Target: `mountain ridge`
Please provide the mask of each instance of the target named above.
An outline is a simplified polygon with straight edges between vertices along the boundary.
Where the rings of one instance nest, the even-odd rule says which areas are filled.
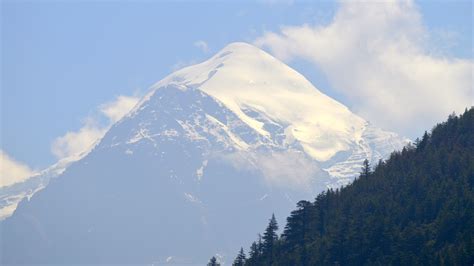
[[[330,189],[319,194],[314,201],[300,201],[288,217],[282,233],[279,237],[269,223],[264,235],[274,234],[273,238],[266,237],[261,245],[254,242],[250,248],[248,260],[240,258],[240,265],[435,265],[471,265],[474,261],[474,124],[474,107],[458,116],[450,115],[448,120],[435,126],[430,133],[425,132],[422,138],[398,151],[394,152],[388,160],[380,162],[372,169],[366,162],[359,177],[348,186],[334,190]]]
[[[236,114],[243,121],[263,136],[269,137],[270,133],[263,128],[263,123],[248,114],[249,112],[256,111],[265,115],[276,122],[287,126],[287,134],[301,142],[306,152],[319,161],[327,160],[337,152],[346,146],[342,140],[328,147],[325,143],[319,144],[317,140],[319,136],[331,135],[332,139],[341,134],[354,134],[356,138],[361,136],[360,128],[364,123],[363,119],[351,113],[348,108],[322,93],[300,74],[267,53],[249,44],[243,43],[233,43],[228,45],[214,56],[202,63],[182,69],[168,76],[151,87],[152,91],[145,99],[166,84],[173,84],[184,89],[195,87],[215,98]],[[347,128],[348,121],[357,128]]]
[[[206,62],[180,70],[159,81],[132,111],[112,126],[91,152],[69,166],[56,178],[50,178],[47,186],[27,200],[22,201],[13,215],[2,222],[4,230],[3,261],[11,263],[153,263],[204,263],[210,251],[229,256],[235,249],[235,238],[242,242],[250,241],[261,226],[253,220],[266,217],[270,210],[280,217],[292,208],[297,200],[310,198],[321,190],[350,182],[366,157],[375,162],[383,158],[408,141],[391,133],[373,127],[341,104],[319,92],[303,76],[259,49],[248,45],[232,44]],[[144,250],[137,250],[133,244],[141,240]],[[236,47],[242,51],[230,53],[229,49]],[[239,213],[245,213],[248,218],[240,218]],[[229,234],[228,227],[233,227],[234,231]]]

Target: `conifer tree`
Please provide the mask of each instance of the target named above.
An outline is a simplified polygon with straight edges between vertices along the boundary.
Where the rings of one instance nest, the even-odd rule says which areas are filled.
[[[362,177],[367,177],[369,176],[371,172],[370,165],[368,159],[365,159],[363,162],[362,171],[360,175]]]
[[[263,253],[266,260],[269,265],[271,266],[274,253],[274,248],[276,243],[278,239],[278,236],[276,232],[278,229],[278,225],[275,217],[273,213],[272,216],[266,229],[263,236]]]
[[[299,249],[300,256],[299,260],[301,265],[307,265],[307,253],[305,243],[308,239],[309,232],[310,216],[310,210],[312,206],[312,203],[308,201],[302,200],[297,203],[297,209],[291,212],[290,216],[287,219],[287,224],[284,229],[282,236],[282,240],[284,244],[284,248],[290,247],[293,249]]]
[[[249,253],[249,257],[246,261],[245,265],[249,265],[254,266],[252,265],[257,265],[257,261],[259,258],[259,251],[257,243],[254,241],[251,246],[250,249]]]
[[[425,149],[424,148],[427,144],[429,140],[429,134],[425,131],[421,140],[417,145],[417,148],[419,148],[419,150]]]
[[[380,161],[373,170],[365,159],[359,178],[347,186],[336,190],[330,189],[318,195],[314,202],[300,201],[288,219],[282,236],[278,238],[276,234],[278,227],[273,215],[263,237],[252,244],[246,264],[252,266],[277,265],[473,265],[474,257],[474,205],[474,107],[458,117],[452,114],[447,121],[438,125],[429,133],[425,133],[415,146],[408,145],[401,151],[395,151],[387,161]]]
[[[214,255],[210,260],[208,264],[206,265],[209,266],[220,266],[220,265],[217,261],[217,260]]]
[[[263,243],[261,234],[258,234],[258,239],[257,246],[258,256],[261,256],[263,253]]]
[[[246,256],[242,247],[241,248],[238,255],[237,256],[232,265],[235,266],[244,266],[246,261]]]

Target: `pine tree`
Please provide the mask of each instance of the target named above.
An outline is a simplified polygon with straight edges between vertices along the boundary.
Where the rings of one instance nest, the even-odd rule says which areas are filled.
[[[373,170],[370,166],[368,160],[364,161],[360,176],[352,184],[336,190],[330,189],[318,195],[314,202],[299,202],[296,210],[291,213],[281,237],[277,238],[276,231],[278,227],[273,215],[263,237],[252,244],[246,265],[251,266],[276,265],[473,265],[474,255],[474,199],[474,107],[458,117],[451,115],[447,121],[438,125],[416,142],[416,146],[408,145],[403,150],[392,153],[388,160],[379,162]]]
[[[261,256],[263,253],[263,245],[262,238],[261,234],[258,234],[258,239],[257,246],[258,256]]]
[[[278,225],[275,217],[273,213],[272,216],[266,229],[263,236],[263,254],[265,258],[265,261],[271,266],[274,254],[274,248],[276,243],[278,239],[278,236],[276,232],[278,229]]]
[[[371,171],[370,165],[368,159],[365,159],[363,162],[362,171],[360,175],[362,177],[368,177],[370,175]]]
[[[220,266],[220,265],[217,261],[217,259],[213,256],[210,260],[208,264],[206,265],[209,266]]]
[[[305,243],[308,239],[309,232],[310,216],[310,210],[312,206],[311,202],[302,200],[297,203],[297,209],[291,212],[290,216],[287,219],[287,224],[284,229],[282,236],[282,240],[285,248],[294,249],[292,250],[299,249],[299,264],[303,265],[307,265],[307,253]],[[294,265],[298,262],[293,261]]]
[[[246,261],[246,256],[242,247],[241,247],[240,251],[233,263],[232,265],[235,266],[244,266]]]
[[[417,145],[417,148],[420,150],[424,149],[424,147],[428,144],[429,138],[429,134],[425,131],[421,140]]]
[[[257,243],[254,241],[251,246],[250,249],[249,253],[249,257],[246,261],[245,265],[249,265],[252,266],[257,265],[257,262],[259,258],[259,251]]]

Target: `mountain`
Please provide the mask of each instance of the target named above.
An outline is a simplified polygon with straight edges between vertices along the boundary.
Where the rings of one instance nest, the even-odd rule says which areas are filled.
[[[50,179],[60,176],[70,164],[82,158],[86,154],[81,154],[77,156],[73,156],[62,159],[53,165],[45,169],[21,182],[18,182],[8,186],[0,187],[0,221],[12,215],[20,201],[26,198],[26,199],[30,199],[34,194],[47,186]]]
[[[360,177],[351,184],[341,189],[329,190],[319,195],[314,202],[300,201],[297,209],[292,212],[280,237],[269,238],[260,246],[252,244],[250,259],[240,265],[472,265],[474,261],[474,107],[457,117],[452,114],[447,121],[436,126],[430,134],[425,133],[422,139],[417,141],[415,146],[409,145],[400,152],[393,153],[387,161],[377,165],[373,172],[366,166]]]
[[[394,150],[402,148],[409,140],[377,128],[353,113],[343,105],[323,94],[297,72],[258,48],[244,43],[232,43],[205,62],[179,70],[158,82],[131,112],[113,126],[90,153],[70,165],[57,178],[44,178],[50,183],[30,198],[22,200],[12,216],[2,222],[2,261],[8,263],[193,263],[202,264],[207,261],[207,254],[218,254],[224,259],[234,252],[237,243],[248,243],[263,225],[254,221],[262,221],[273,212],[279,217],[287,214],[298,199],[309,199],[324,189],[349,183],[358,174],[363,160],[367,158],[374,162],[386,157]]]

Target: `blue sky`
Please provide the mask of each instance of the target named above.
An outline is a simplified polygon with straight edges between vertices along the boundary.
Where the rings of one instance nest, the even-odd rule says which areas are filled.
[[[106,2],[72,1],[2,1],[1,20],[2,39],[1,90],[1,149],[12,158],[25,164],[34,169],[40,169],[53,163],[59,158],[52,153],[52,145],[58,137],[81,129],[92,116],[94,123],[109,124],[100,107],[122,95],[138,97],[144,94],[149,86],[180,67],[204,60],[229,43],[234,41],[259,42],[262,47],[302,73],[322,91],[340,101],[362,115],[368,114],[370,120],[386,128],[391,126],[369,116],[379,108],[374,104],[358,108],[361,100],[342,88],[348,83],[335,82],[333,70],[338,65],[317,59],[311,52],[294,51],[282,53],[279,49],[298,49],[298,30],[306,25],[312,29],[329,26],[341,9],[341,3],[326,1],[311,2],[275,1],[247,2],[145,2],[117,1]],[[413,16],[394,20],[413,22],[420,15],[420,32],[429,36],[421,45],[416,42],[415,49],[419,54],[432,56],[422,62],[447,62],[446,68],[451,70],[457,67],[457,59],[472,63],[473,9],[471,1],[421,1],[408,8]],[[409,130],[418,120],[414,120],[401,127],[388,128],[409,137],[417,137],[421,130]],[[386,29],[382,28],[370,32],[375,35]],[[289,36],[284,35],[284,27],[288,28]],[[461,90],[466,88],[466,84],[460,84]],[[427,115],[433,109],[426,108]],[[439,120],[440,114],[432,117]],[[455,108],[465,108],[459,104]],[[465,64],[459,68],[466,69]],[[438,104],[434,98],[433,105]]]

